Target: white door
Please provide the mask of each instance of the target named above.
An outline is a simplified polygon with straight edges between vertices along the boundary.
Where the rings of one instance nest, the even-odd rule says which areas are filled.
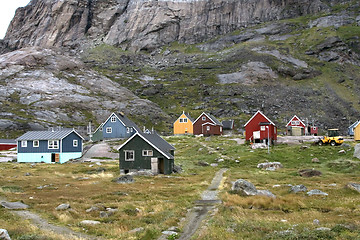
[[[152,173],[157,174],[158,174],[158,158],[151,158],[151,167]]]
[[[253,139],[260,139],[260,131],[254,131],[253,134]]]

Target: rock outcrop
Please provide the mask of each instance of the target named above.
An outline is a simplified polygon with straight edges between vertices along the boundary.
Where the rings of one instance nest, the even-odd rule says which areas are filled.
[[[14,18],[9,27],[3,44],[9,49],[16,49],[31,46],[80,48],[87,39],[90,43],[99,42],[104,42],[111,45],[122,46],[127,49],[140,50],[150,50],[175,41],[186,43],[198,43],[222,34],[263,22],[300,16],[330,10],[328,1],[322,0],[302,0],[298,1],[290,0],[279,1],[265,0],[240,1],[234,0],[163,0],[159,1],[155,0],[148,1],[138,0],[70,0],[66,1],[54,0],[32,0],[27,6],[18,9]],[[333,4],[342,0],[333,0]]]
[[[56,125],[85,126],[87,121],[102,122],[113,111],[122,111],[129,115],[145,116],[157,121],[167,120],[168,116],[155,104],[149,101],[136,97],[132,92],[107,78],[85,67],[81,61],[75,58],[67,56],[54,50],[37,48],[24,48],[0,56],[0,129],[17,130],[41,129]]]

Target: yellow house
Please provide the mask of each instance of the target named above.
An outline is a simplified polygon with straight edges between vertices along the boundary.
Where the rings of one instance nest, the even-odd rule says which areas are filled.
[[[179,134],[193,134],[193,120],[190,116],[190,115],[183,112],[179,118],[174,122],[173,127],[174,131],[174,135]]]
[[[354,139],[355,141],[359,141],[360,139],[360,122],[358,122],[354,127]]]

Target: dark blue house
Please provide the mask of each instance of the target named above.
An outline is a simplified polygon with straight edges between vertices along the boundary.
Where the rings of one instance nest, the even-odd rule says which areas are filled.
[[[35,162],[56,163],[54,162],[62,163],[66,162],[71,159],[75,159],[82,156],[83,142],[84,138],[73,129],[66,129],[68,130],[50,131],[30,131],[16,139],[17,143],[17,162]]]
[[[136,124],[129,119],[122,113],[112,113],[105,122],[100,125],[92,135],[91,140],[94,141],[99,141],[104,139],[127,138],[131,137],[135,133],[140,131]]]

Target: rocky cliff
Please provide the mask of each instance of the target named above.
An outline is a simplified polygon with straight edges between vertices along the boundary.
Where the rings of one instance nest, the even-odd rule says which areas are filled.
[[[300,16],[307,14],[313,14],[330,9],[330,5],[339,2],[348,2],[344,0],[240,0],[153,0],[147,1],[139,0],[32,0],[28,6],[18,9],[14,18],[9,27],[3,44],[12,50],[32,46],[77,48],[86,46],[85,42],[91,45],[101,42],[121,47],[125,49],[140,50],[152,50],[160,46],[176,41],[187,43],[198,43],[233,31],[264,22]]]

